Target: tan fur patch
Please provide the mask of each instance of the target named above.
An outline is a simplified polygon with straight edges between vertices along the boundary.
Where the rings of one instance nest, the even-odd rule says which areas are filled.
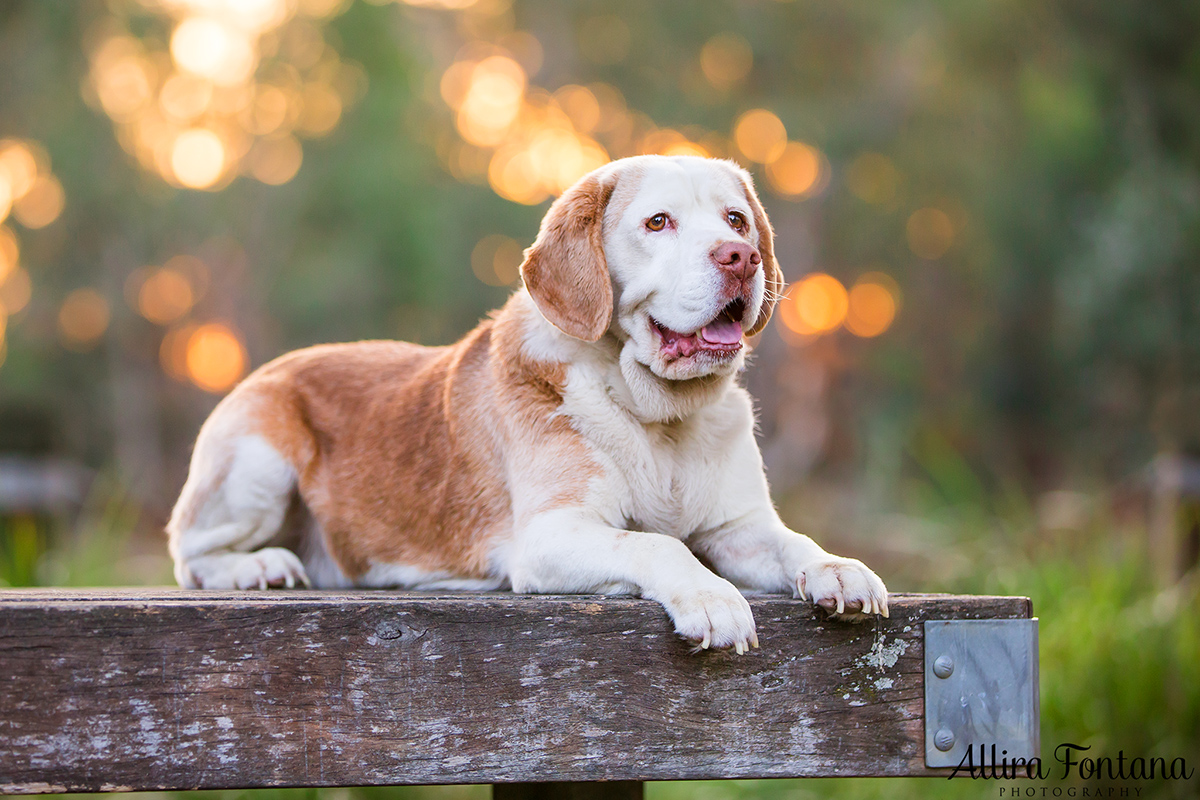
[[[521,272],[526,287],[545,318],[568,335],[587,341],[598,341],[609,327],[613,310],[613,293],[602,241],[602,223],[606,207],[615,187],[615,179],[603,180],[593,175],[581,181],[554,202],[543,220],[537,239],[527,251]]]

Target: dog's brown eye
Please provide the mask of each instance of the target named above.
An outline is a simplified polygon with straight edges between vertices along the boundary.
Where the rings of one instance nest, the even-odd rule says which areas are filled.
[[[727,215],[727,220],[732,228],[740,232],[744,232],[747,227],[747,222],[746,218],[742,213],[735,211],[730,211]]]
[[[668,219],[667,215],[661,213],[653,216],[647,220],[645,224],[648,229],[655,232],[663,230],[666,227]]]

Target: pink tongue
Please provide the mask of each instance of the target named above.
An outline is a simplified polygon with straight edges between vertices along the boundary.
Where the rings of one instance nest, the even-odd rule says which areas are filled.
[[[742,336],[741,324],[723,316],[700,330],[700,338],[709,343],[730,345],[738,343]]]

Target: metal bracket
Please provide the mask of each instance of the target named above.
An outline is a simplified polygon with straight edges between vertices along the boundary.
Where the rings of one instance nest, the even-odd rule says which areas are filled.
[[[933,620],[925,622],[925,761],[927,767],[956,767],[962,762],[969,748],[985,747],[974,763],[979,768],[986,757],[988,763],[1040,757],[1040,710],[1038,653],[1038,622],[1036,618],[1008,620]]]

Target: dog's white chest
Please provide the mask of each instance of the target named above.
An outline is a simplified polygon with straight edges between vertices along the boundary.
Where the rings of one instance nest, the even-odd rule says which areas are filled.
[[[735,388],[719,401],[677,422],[644,424],[634,419],[610,398],[588,404],[573,404],[566,410],[577,430],[581,431],[603,468],[602,475],[595,481],[590,502],[616,525],[667,534],[681,539],[727,521],[730,493],[736,491],[746,470],[758,471],[757,462],[744,463],[747,444],[753,448],[752,413],[749,399],[743,390]]]

